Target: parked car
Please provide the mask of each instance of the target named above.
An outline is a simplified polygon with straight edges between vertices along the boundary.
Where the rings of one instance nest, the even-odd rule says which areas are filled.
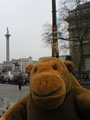
[[[6,73],[4,76],[3,74],[3,79],[2,83],[8,83],[9,81],[9,77]]]

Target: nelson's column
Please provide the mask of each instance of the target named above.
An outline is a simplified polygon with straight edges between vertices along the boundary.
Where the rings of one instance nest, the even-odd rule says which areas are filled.
[[[9,48],[10,50],[9,45],[9,38],[11,35],[10,36],[9,31],[7,27],[7,32],[5,36],[6,36],[6,62],[9,63],[10,61],[10,51]]]

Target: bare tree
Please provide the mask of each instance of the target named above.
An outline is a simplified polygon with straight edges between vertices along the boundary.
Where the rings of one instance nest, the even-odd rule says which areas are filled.
[[[50,45],[51,47],[52,39],[52,28],[51,24],[47,23],[43,25],[43,30],[42,37],[42,41],[46,44],[44,45],[48,46]]]
[[[90,41],[87,41],[86,38],[86,34],[88,34],[90,28],[88,27],[90,26],[89,23],[90,19],[86,19],[88,20],[84,23],[82,22],[81,24],[82,19],[85,19],[85,14],[88,13],[90,14],[90,12],[88,8],[83,9],[83,6],[84,6],[85,8],[85,4],[83,5],[84,4],[82,3],[87,3],[86,5],[88,4],[87,1],[85,0],[62,0],[62,1],[60,0],[59,4],[58,2],[59,7],[58,12],[59,13],[58,16],[58,39],[60,47],[61,48],[62,46],[62,48],[67,50],[68,49],[76,49],[78,48],[80,55],[79,53],[80,57],[78,67],[78,75],[79,79],[82,71],[82,68],[84,60],[84,52],[83,47],[88,44],[90,43]],[[43,38],[43,39],[46,43],[51,44],[52,42],[52,31],[49,30],[50,28],[47,29],[50,31],[44,31]],[[47,27],[46,25],[45,27]],[[49,25],[48,27],[50,27]],[[90,15],[89,16],[90,18]]]
[[[78,48],[79,50],[79,59],[80,57],[78,64],[79,62],[78,67],[78,77],[80,80],[81,76],[80,76],[81,74],[84,61],[84,49],[83,49],[85,45],[89,44],[90,41],[86,41],[86,34],[88,34],[89,30],[89,23],[90,19],[87,19],[87,22],[85,18],[87,13],[90,13],[90,9],[88,9],[88,5],[86,5],[89,3],[86,3],[86,4],[84,3],[88,1],[71,0],[67,1],[63,0],[65,1],[62,1],[63,7],[62,5],[62,10],[61,12],[59,9],[60,12],[59,15],[60,18],[63,18],[59,20],[61,22],[59,23],[61,27],[62,25],[62,22],[64,22],[64,23],[63,27],[60,28],[61,31],[63,31],[62,35],[63,35],[62,39],[61,37],[59,38],[67,41],[69,41],[70,45],[69,43],[69,48],[76,49]],[[64,11],[63,13],[65,12],[65,14],[66,15],[62,14],[62,12],[63,11]],[[83,20],[85,20],[85,22],[80,22]],[[67,34],[64,33],[68,32],[67,33]],[[85,9],[83,8],[86,7]],[[69,30],[69,35],[68,33]],[[82,4],[83,3],[85,4]]]

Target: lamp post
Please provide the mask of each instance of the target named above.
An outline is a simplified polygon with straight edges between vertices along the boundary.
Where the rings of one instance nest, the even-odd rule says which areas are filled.
[[[52,0],[52,30],[53,36],[52,40],[53,38],[52,43],[52,57],[56,57],[59,58],[58,44],[57,37],[57,24],[56,11],[56,0]]]

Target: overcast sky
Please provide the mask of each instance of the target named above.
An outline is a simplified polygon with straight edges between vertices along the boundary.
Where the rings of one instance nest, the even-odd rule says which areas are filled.
[[[10,59],[26,58],[30,56],[31,56],[33,60],[38,60],[40,57],[51,56],[51,49],[47,47],[44,47],[42,40],[42,36],[41,38],[43,24],[47,23],[52,23],[52,4],[52,0],[0,0],[0,62],[2,62],[6,60],[6,39],[4,35],[6,34],[6,28],[8,27],[11,35],[10,40]],[[57,1],[58,3],[58,0]]]

